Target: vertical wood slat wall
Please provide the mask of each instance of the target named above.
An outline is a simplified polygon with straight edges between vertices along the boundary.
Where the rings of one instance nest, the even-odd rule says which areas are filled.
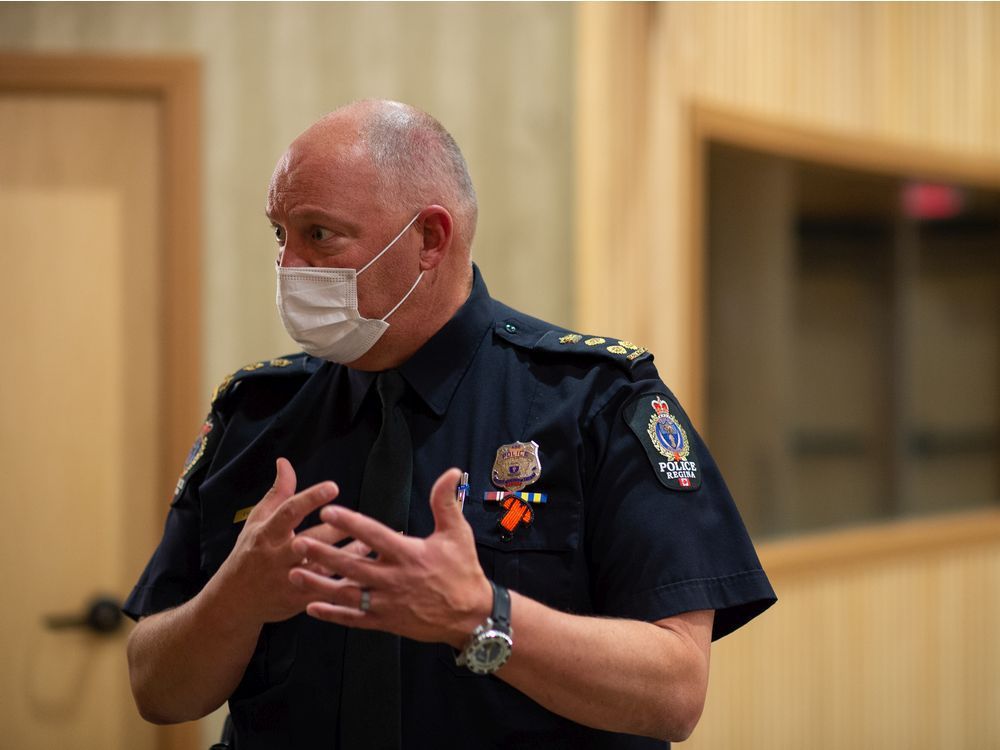
[[[923,152],[932,172],[946,174],[954,162],[977,184],[997,184],[1000,174],[1000,7],[989,4],[597,4],[579,6],[576,167],[576,319],[580,330],[618,333],[651,348],[663,378],[678,394],[697,423],[705,424],[705,318],[700,153],[706,111],[711,133],[725,134],[728,118],[779,124],[791,150],[801,156],[810,149],[794,136],[797,129],[845,139],[834,158],[855,164],[880,161],[878,151]],[[708,704],[700,725],[686,745],[695,748],[1000,748],[1000,527],[994,512],[952,528],[946,520],[929,520],[919,543],[891,552],[896,526],[866,531],[875,547],[888,545],[891,553],[855,560],[852,545],[836,537],[759,545],[779,595],[779,604],[743,630],[715,644]],[[743,140],[775,140],[736,123]],[[628,304],[593,305],[611,289]],[[829,556],[817,564],[816,548]]]
[[[944,521],[929,520],[762,546],[762,557],[779,597],[779,603],[755,622],[714,645],[708,702],[701,722],[685,748],[796,748],[975,749],[1000,747],[1000,594],[1000,513],[990,511]]]
[[[577,12],[576,148],[576,325],[582,330],[612,333],[646,345],[655,353],[662,373],[697,423],[704,422],[703,259],[692,250],[700,241],[693,217],[699,212],[700,190],[692,145],[692,111],[701,106],[859,140],[996,162],[1000,154],[1000,6],[989,4],[832,3],[706,3],[582,3]],[[612,295],[628,304],[594,304]]]
[[[393,97],[428,110],[453,133],[466,155],[481,205],[474,255],[494,295],[529,314],[571,326],[571,141],[573,54],[573,6],[565,3],[109,3],[0,3],[0,51],[197,56],[203,63],[204,223],[189,222],[191,237],[204,245],[204,361],[199,394],[204,411],[213,388],[224,375],[248,362],[295,350],[274,310],[274,241],[263,213],[265,192],[276,161],[292,139],[325,112],[358,98]],[[191,420],[183,451],[174,457],[177,470],[200,422]]]
[[[832,572],[799,580],[774,577],[781,603],[758,624],[719,643],[714,650],[712,683],[705,718],[687,745],[693,748],[970,748],[1000,747],[1000,721],[998,717],[1000,654],[995,633],[1000,632],[1000,544],[948,553],[897,560],[846,575]]]

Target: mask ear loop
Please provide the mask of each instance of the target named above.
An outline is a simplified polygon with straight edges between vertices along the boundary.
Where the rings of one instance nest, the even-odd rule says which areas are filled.
[[[421,213],[419,211],[410,221],[390,242],[385,248],[370,260],[367,264],[357,271],[356,275],[359,276],[373,264],[392,247],[413,224]]]
[[[409,290],[397,304],[380,320],[385,323],[390,315],[391,316],[406,300],[414,290],[424,274],[422,270],[416,280]]]

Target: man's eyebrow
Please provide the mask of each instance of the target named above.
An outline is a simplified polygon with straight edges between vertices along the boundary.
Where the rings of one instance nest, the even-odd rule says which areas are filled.
[[[288,213],[289,217],[296,220],[307,221],[315,221],[344,223],[343,221],[332,214],[318,207],[310,207],[309,206],[291,209]]]
[[[298,221],[316,221],[334,223],[349,223],[322,209],[317,207],[303,207],[294,209],[288,212],[289,218]],[[273,223],[275,222],[274,214],[270,210],[265,209],[264,214],[267,219]]]
[[[342,215],[335,214],[319,207],[309,206],[303,206],[293,209],[288,212],[289,219],[296,222],[315,224],[319,224],[329,228],[335,228],[345,230],[353,235],[360,231],[359,225],[354,221]]]
[[[344,229],[348,234],[357,234],[360,230],[359,226],[352,220],[337,215],[317,206],[301,206],[288,211],[287,218],[297,224],[317,224],[332,228]],[[271,224],[277,224],[275,217],[269,210],[265,209],[265,216]]]

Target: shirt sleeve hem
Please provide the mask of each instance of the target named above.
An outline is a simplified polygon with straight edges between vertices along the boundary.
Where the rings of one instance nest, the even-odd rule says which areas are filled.
[[[122,612],[131,619],[136,621],[140,618],[179,606],[189,600],[190,596],[185,592],[172,588],[136,586],[122,606]]]
[[[691,611],[712,609],[716,612],[712,638],[716,640],[736,630],[775,603],[776,596],[763,570],[757,569],[714,578],[692,579],[677,582],[623,597],[612,603],[607,614],[632,619],[654,621]]]

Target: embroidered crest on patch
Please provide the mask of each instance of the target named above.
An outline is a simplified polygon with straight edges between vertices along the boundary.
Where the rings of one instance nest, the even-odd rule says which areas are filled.
[[[686,459],[691,451],[685,431],[676,418],[670,414],[668,402],[658,397],[650,402],[654,412],[650,417],[647,428],[647,432],[653,445],[662,456],[676,460]]]
[[[180,494],[188,477],[200,460],[204,456],[209,437],[214,426],[211,418],[207,418],[202,426],[201,431],[194,443],[185,461],[181,475],[176,485],[174,498]]]
[[[673,490],[690,491],[698,489],[701,485],[700,468],[691,450],[688,433],[681,420],[686,418],[678,407],[677,414],[671,413],[670,405],[663,394],[651,393],[637,397],[625,407],[623,417],[645,450],[657,477],[663,485]]]

